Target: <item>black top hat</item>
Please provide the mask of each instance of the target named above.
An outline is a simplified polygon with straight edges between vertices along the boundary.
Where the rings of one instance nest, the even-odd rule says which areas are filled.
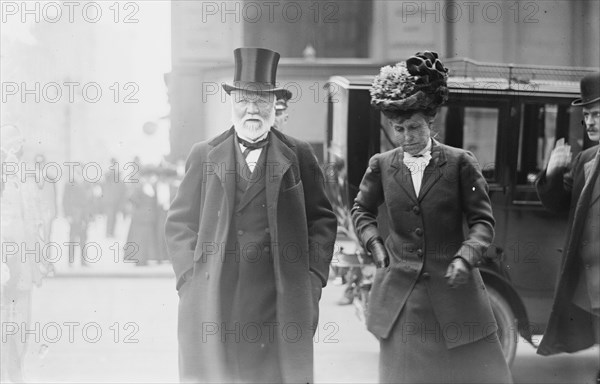
[[[589,104],[600,100],[600,72],[587,75],[582,79],[580,84],[581,92],[581,98],[574,100],[572,103],[573,106],[581,106]]]
[[[242,90],[254,92],[271,92],[275,94],[277,98],[285,97],[289,94],[291,98],[291,92],[285,89],[276,87],[276,73],[280,54],[272,50],[261,48],[238,48],[234,50],[235,67],[234,80],[233,85],[227,84],[222,85],[224,90],[229,94],[233,90]]]

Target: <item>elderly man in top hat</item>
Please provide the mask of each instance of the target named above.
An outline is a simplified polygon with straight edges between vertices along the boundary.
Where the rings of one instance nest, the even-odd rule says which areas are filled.
[[[286,135],[273,128],[276,98],[287,91],[276,87],[275,80],[279,54],[267,49],[239,48],[234,51],[235,61],[234,85],[224,84],[223,88],[231,97],[233,127],[218,136],[194,145],[187,160],[185,175],[169,211],[166,226],[166,238],[177,280],[176,288],[180,297],[178,326],[180,379],[184,382],[304,383],[313,381],[313,335],[318,319],[318,304],[322,288],[326,285],[336,231],[336,219],[324,190],[324,178],[309,144]]]
[[[539,354],[550,355],[562,352],[575,352],[599,343],[600,337],[600,236],[600,179],[598,175],[600,171],[600,146],[596,144],[600,138],[600,72],[585,76],[581,81],[581,98],[573,101],[572,106],[582,106],[585,127],[589,138],[595,145],[579,153],[571,164],[571,155],[570,146],[560,139],[551,154],[547,168],[537,179],[537,191],[544,205],[553,211],[569,211],[569,218],[566,241],[563,250],[563,259],[558,286],[550,319],[543,339],[538,350]]]

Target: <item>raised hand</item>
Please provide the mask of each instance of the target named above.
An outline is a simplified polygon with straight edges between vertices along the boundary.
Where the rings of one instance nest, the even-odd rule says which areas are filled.
[[[565,144],[564,138],[562,138],[557,141],[555,148],[552,150],[546,171],[546,176],[551,176],[560,171],[566,169],[570,166],[572,157],[571,148],[569,144]]]

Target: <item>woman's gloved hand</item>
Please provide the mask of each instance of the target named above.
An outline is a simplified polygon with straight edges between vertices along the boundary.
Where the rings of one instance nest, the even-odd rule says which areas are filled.
[[[384,246],[380,240],[374,240],[370,245],[369,249],[372,255],[375,264],[377,268],[385,267],[389,267],[389,258],[386,250]]]
[[[445,276],[448,280],[448,284],[451,288],[455,288],[466,283],[470,277],[470,267],[464,259],[460,257],[455,257],[452,261],[448,267],[447,272]]]

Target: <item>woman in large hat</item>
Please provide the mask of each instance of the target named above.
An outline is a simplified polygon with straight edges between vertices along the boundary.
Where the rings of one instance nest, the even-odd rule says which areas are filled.
[[[371,87],[372,104],[383,112],[395,132],[397,148],[374,156],[370,161],[352,210],[352,216],[358,236],[373,257],[378,267],[371,293],[367,324],[368,328],[380,341],[379,381],[398,383],[491,383],[510,383],[512,379],[497,336],[497,326],[478,266],[494,235],[494,221],[487,186],[476,159],[470,152],[442,144],[431,138],[431,128],[440,107],[447,99],[447,71],[434,52],[421,52],[394,66],[383,67]],[[390,218],[390,234],[385,241],[380,236],[376,219],[381,203]],[[463,235],[463,220],[469,228],[468,235]]]

